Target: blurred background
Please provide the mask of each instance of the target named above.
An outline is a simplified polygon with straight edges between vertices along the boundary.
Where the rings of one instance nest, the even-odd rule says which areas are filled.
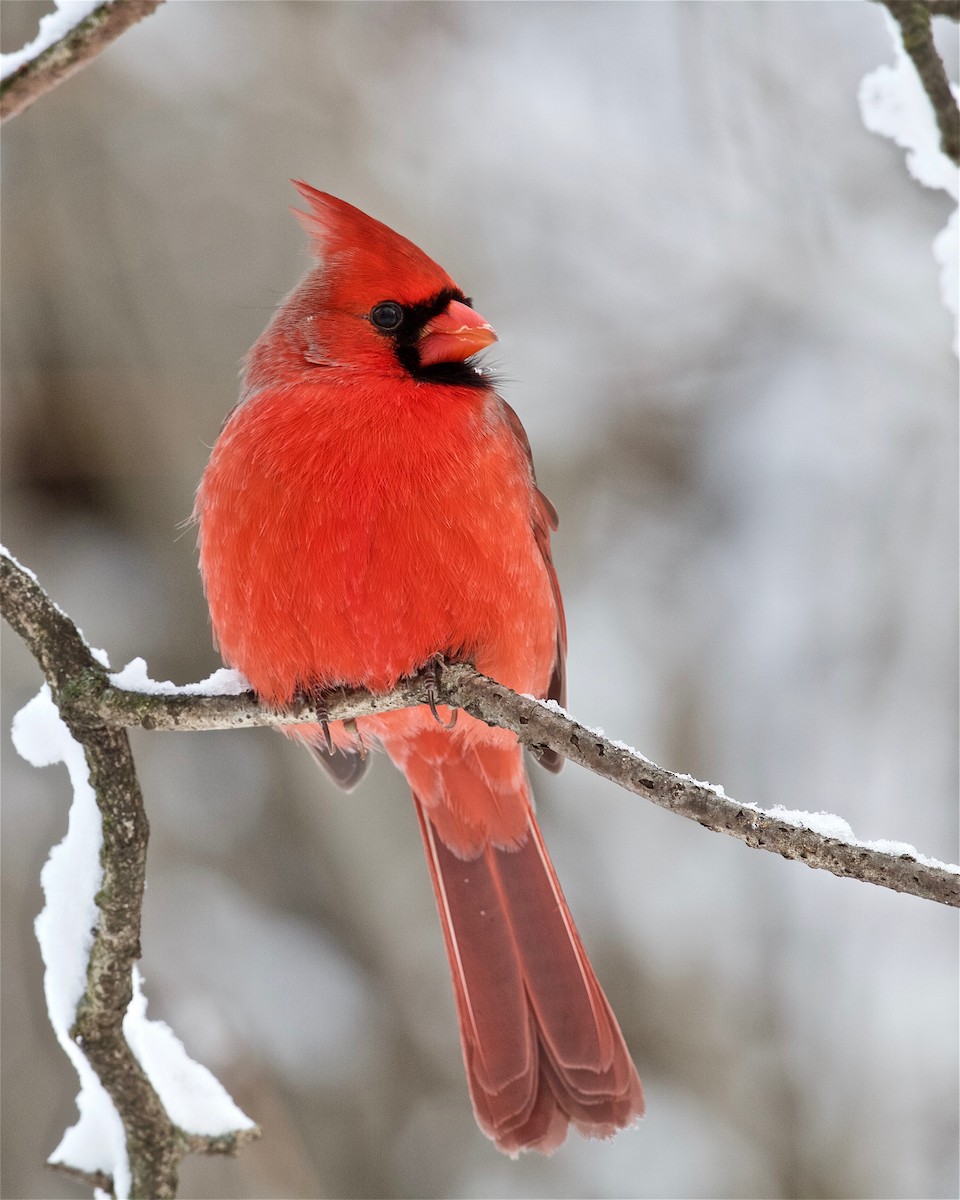
[[[154,679],[198,680],[216,667],[187,518],[208,450],[235,398],[237,362],[307,265],[290,176],[342,196],[409,236],[451,272],[501,334],[494,358],[533,443],[540,482],[562,513],[555,551],[570,623],[570,710],[666,766],[720,783],[737,799],[842,814],[861,837],[904,839],[942,860],[957,858],[957,364],[929,247],[951,206],[907,177],[900,149],[862,129],[855,95],[862,75],[894,56],[879,6],[868,3],[168,3],[83,72],[9,124],[3,132],[3,539],[117,667],[142,654]],[[238,1161],[187,1160],[181,1194],[192,1197],[948,1197],[957,1195],[958,956],[955,912],[749,850],[569,767],[557,779],[532,768],[543,826],[572,908],[646,1083],[649,1117],[608,1145],[572,1140],[551,1159],[504,1160],[473,1125],[441,937],[406,786],[384,761],[352,797],[334,792],[304,753],[268,732],[134,736],[152,829],[141,961],[151,1005],[265,1131]],[[76,1080],[47,1023],[32,919],[41,907],[40,867],[67,825],[66,771],[29,769],[10,747],[9,720],[40,686],[36,665],[4,626],[2,910],[3,1197],[83,1197],[88,1191],[42,1166],[75,1116]],[[2,3],[4,50],[28,41],[48,3]],[[954,78],[957,52],[946,27],[944,51]]]

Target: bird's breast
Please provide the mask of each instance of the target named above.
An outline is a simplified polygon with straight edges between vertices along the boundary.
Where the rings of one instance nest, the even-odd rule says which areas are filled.
[[[216,446],[198,495],[202,568],[215,630],[224,657],[245,673],[262,697],[280,703],[305,686],[351,683],[384,690],[439,652],[467,658],[505,683],[523,690],[543,690],[549,677],[556,645],[556,613],[547,573],[532,532],[532,481],[527,460],[501,415],[494,393],[415,386],[408,403],[363,392],[262,394],[246,402],[233,414]]]

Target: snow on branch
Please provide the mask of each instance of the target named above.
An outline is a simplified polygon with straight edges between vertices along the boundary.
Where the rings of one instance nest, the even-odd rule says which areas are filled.
[[[890,138],[907,150],[906,162],[909,173],[925,187],[944,190],[956,202],[960,197],[960,124],[959,89],[949,81],[932,37],[931,15],[949,15],[956,21],[960,16],[960,0],[944,0],[934,6],[934,0],[878,0],[884,5],[886,22],[894,44],[896,62],[891,66],[881,66],[862,79],[858,98],[865,128]],[[954,318],[953,351],[960,356],[960,277],[957,270],[960,253],[960,215],[956,207],[932,244],[933,256],[940,267],[940,285],[943,302]]]
[[[0,609],[40,663],[47,680],[39,695],[15,716],[13,734],[17,750],[36,766],[65,762],[74,791],[66,838],[52,851],[41,877],[46,902],[36,924],[45,970],[44,987],[51,1024],[80,1077],[79,1118],[51,1156],[50,1165],[118,1197],[174,1197],[180,1160],[189,1152],[231,1153],[260,1133],[205,1068],[190,1060],[168,1026],[147,1019],[137,966],[149,827],[125,728],[72,721],[70,697],[94,692],[106,669],[67,616],[48,598],[32,574],[0,550]]]
[[[860,842],[842,819],[829,814],[794,812],[777,807],[770,811],[726,797],[722,788],[665,770],[631,749],[576,721],[556,705],[516,694],[463,663],[450,663],[441,670],[437,700],[490,724],[512,730],[533,753],[547,747],[602,777],[665,808],[748,844],[827,871],[960,908],[960,868],[925,857],[903,842]],[[149,730],[201,730],[304,723],[321,719],[344,720],[429,702],[433,677],[422,674],[403,681],[389,694],[375,695],[356,688],[326,694],[324,714],[307,703],[290,712],[264,711],[236,673],[222,670],[205,683],[179,688],[150,680],[140,659],[112,677],[98,662],[71,671],[69,681],[58,675],[61,711],[70,728],[111,731],[134,725]],[[28,624],[34,631],[31,645],[49,677],[57,639],[64,638],[64,625],[78,633],[33,579],[9,557],[1,557],[0,568],[2,611],[14,626]]]
[[[40,31],[34,40],[17,52],[0,56],[0,123],[20,113],[41,96],[83,67],[106,48],[127,29],[154,11],[164,0],[93,0],[57,0],[57,10],[41,19]]]
[[[940,134],[940,149],[956,166],[960,166],[960,112],[942,61],[935,47],[931,25],[931,16],[947,16],[956,21],[960,18],[960,0],[893,0],[880,0],[898,24],[904,49],[912,61],[932,107]]]

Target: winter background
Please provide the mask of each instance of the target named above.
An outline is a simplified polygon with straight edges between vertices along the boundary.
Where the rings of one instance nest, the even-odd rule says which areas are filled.
[[[275,3],[168,3],[81,73],[6,126],[3,137],[3,539],[117,667],[142,654],[156,679],[199,680],[217,666],[196,571],[193,531],[181,529],[210,446],[236,394],[236,363],[306,267],[304,239],[288,212],[293,175],[355,203],[419,243],[463,284],[501,336],[493,357],[533,442],[540,482],[562,513],[556,555],[570,623],[570,710],[667,766],[722,784],[737,799],[841,814],[862,838],[900,838],[941,859],[957,859],[957,361],[929,247],[953,205],[907,176],[902,149],[863,129],[856,98],[863,75],[895,57],[879,6],[867,3]],[[532,768],[543,828],[581,931],[642,1072],[650,1115],[609,1145],[572,1140],[551,1159],[504,1160],[475,1129],[464,1081],[446,963],[413,812],[401,779],[380,761],[359,794],[337,794],[298,749],[263,731],[133,737],[152,828],[141,964],[151,1005],[265,1131],[237,1160],[186,1160],[181,1194],[194,1197],[834,1197],[947,1197],[957,1195],[958,965],[956,913],[745,849],[569,767],[557,779]],[[4,626],[2,914],[3,1197],[82,1197],[90,1192],[42,1166],[76,1115],[77,1078],[48,1024],[33,919],[41,907],[40,867],[67,825],[67,772],[31,769],[9,746],[9,719],[38,689],[37,666]],[[3,50],[22,46],[52,4],[3,2]],[[939,29],[949,72],[957,77],[955,26]]]

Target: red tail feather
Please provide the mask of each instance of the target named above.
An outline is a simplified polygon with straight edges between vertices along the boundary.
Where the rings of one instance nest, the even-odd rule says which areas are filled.
[[[527,1148],[549,1153],[563,1142],[570,1122],[585,1136],[608,1137],[643,1114],[644,1103],[640,1081],[614,1016],[587,959],[533,815],[529,810],[527,837],[519,847],[504,850],[491,844],[472,860],[460,859],[441,840],[419,799],[417,809],[452,972],[466,1071],[477,1122],[499,1148],[513,1155]]]

